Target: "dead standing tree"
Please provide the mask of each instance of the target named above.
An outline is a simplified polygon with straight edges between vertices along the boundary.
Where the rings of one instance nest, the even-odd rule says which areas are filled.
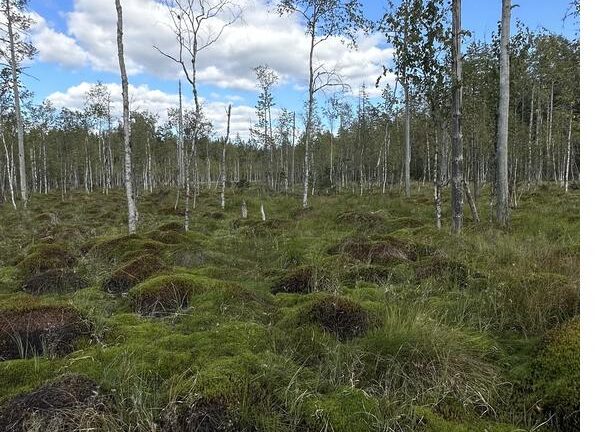
[[[229,0],[163,0],[163,4],[168,8],[171,29],[175,35],[177,46],[175,53],[170,53],[158,47],[154,46],[160,53],[180,66],[183,73],[192,90],[194,104],[195,126],[191,136],[191,145],[186,160],[185,165],[179,169],[184,169],[185,193],[185,230],[189,229],[190,173],[190,167],[196,153],[196,143],[198,135],[197,127],[201,122],[202,115],[198,92],[198,62],[200,53],[215,43],[221,36],[224,30],[240,18],[242,9],[235,3]],[[207,167],[207,181],[210,181],[210,158],[207,147],[206,163]]]

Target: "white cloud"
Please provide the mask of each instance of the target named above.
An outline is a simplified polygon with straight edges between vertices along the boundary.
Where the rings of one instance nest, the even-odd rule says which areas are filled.
[[[198,65],[198,78],[201,84],[209,84],[225,89],[255,90],[255,76],[252,69],[259,64],[268,64],[280,74],[282,83],[290,83],[302,87],[307,77],[309,40],[300,24],[292,17],[269,12],[269,7],[264,0],[239,0],[245,1],[243,19],[226,28],[219,40],[201,53]],[[43,27],[37,40],[43,61],[56,61],[67,66],[90,65],[96,70],[118,72],[115,43],[116,14],[113,7],[97,0],[74,0],[73,10],[67,13],[66,17],[69,36],[55,32],[47,26]],[[177,53],[176,40],[169,26],[169,16],[166,7],[156,0],[128,0],[124,5],[124,41],[128,71],[131,75],[143,73],[170,79],[181,77],[179,66],[160,54],[153,45],[168,53]],[[330,68],[335,67],[356,92],[363,80],[371,89],[381,70],[381,65],[391,58],[391,50],[381,48],[383,40],[379,34],[360,38],[358,50],[351,50],[338,38],[331,38],[319,46],[316,53],[318,61],[326,64]],[[54,40],[58,41],[61,48],[57,54],[52,53]]]
[[[44,62],[52,63],[56,63],[67,68],[80,67],[85,65],[88,59],[88,55],[77,43],[75,39],[57,31],[51,28],[43,17],[35,13],[29,14],[33,20],[33,24],[31,30],[31,36],[32,42],[39,51],[39,59]]]
[[[162,122],[166,119],[168,109],[178,107],[178,95],[164,92],[160,90],[151,89],[146,85],[135,86],[130,84],[129,88],[130,98],[130,110],[147,111],[157,115]],[[94,83],[83,82],[62,92],[58,91],[51,94],[46,98],[56,106],[82,110],[85,104],[87,94]],[[231,126],[231,137],[238,133],[244,138],[248,136],[249,127],[254,123],[254,108],[246,105],[232,105]],[[215,136],[224,136],[226,129],[226,110],[228,103],[224,102],[209,102],[203,101],[204,112],[213,125]],[[121,85],[116,83],[107,83],[106,85],[110,93],[113,102],[112,109],[115,116],[120,116],[122,112],[122,104]],[[185,109],[193,109],[193,103],[184,97],[183,104]]]

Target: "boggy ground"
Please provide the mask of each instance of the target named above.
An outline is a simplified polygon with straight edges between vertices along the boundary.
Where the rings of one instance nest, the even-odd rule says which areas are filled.
[[[122,193],[33,196],[28,209],[16,212],[7,205],[0,207],[0,426],[7,430],[204,431],[450,431],[579,430],[579,195],[544,186],[523,194],[519,208],[513,211],[511,228],[503,231],[485,222],[475,226],[469,219],[460,238],[433,227],[432,191],[424,189],[408,199],[399,194],[355,196],[348,195],[311,197],[311,209],[300,210],[298,196],[262,195],[268,220],[261,222],[259,194],[249,191],[228,191],[227,209],[220,210],[216,193],[201,193],[192,214],[191,232],[183,233],[181,211],[173,209],[175,193],[162,191],[140,197],[140,233],[127,237],[125,205]],[[248,203],[249,220],[238,219],[242,198]],[[483,221],[488,221],[487,195],[479,201]]]

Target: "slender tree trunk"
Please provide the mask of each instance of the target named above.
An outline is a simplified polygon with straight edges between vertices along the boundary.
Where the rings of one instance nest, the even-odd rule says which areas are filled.
[[[221,171],[221,208],[225,210],[225,198],[226,176],[226,164],[225,166],[226,148],[229,140],[230,130],[231,107],[230,103],[227,110],[227,128],[226,137],[224,141],[222,150]]]
[[[2,129],[0,133],[4,148],[6,157],[6,167],[8,179],[10,195],[12,204],[15,210],[17,209],[15,198],[14,188],[13,183],[14,179],[12,157],[11,153],[8,148],[6,142],[4,132]]]
[[[461,120],[462,98],[462,62],[460,49],[461,37],[461,0],[452,0],[453,32],[453,40],[452,44],[453,58],[453,112],[452,163],[452,212],[453,218],[452,231],[456,234],[460,234],[463,222],[463,154]]]
[[[246,201],[244,200],[242,201],[241,210],[241,217],[242,219],[246,219],[248,214],[247,213],[247,208]]]
[[[527,165],[526,169],[527,173],[527,187],[529,188],[531,184],[532,180],[532,155],[533,133],[534,106],[535,86],[534,86],[531,93],[531,98],[530,111],[528,131],[528,144]]]
[[[571,109],[569,117],[569,123],[567,139],[567,151],[565,167],[564,186],[565,192],[568,192],[569,184],[569,169],[571,161],[571,150],[572,132],[573,114],[573,110]]]
[[[434,179],[433,183],[434,185],[434,196],[435,218],[436,227],[441,230],[441,218],[442,214],[441,199],[441,165],[439,162],[439,146],[437,134],[436,130],[434,140]]]
[[[507,225],[509,220],[508,164],[508,126],[510,89],[509,68],[509,54],[508,49],[510,34],[511,0],[502,0],[502,13],[500,47],[500,88],[498,122],[496,158],[497,176],[497,205],[496,214],[498,222],[503,226]]]
[[[405,96],[405,137],[404,160],[404,189],[406,197],[410,197],[411,192],[410,177],[411,151],[410,132],[410,91],[409,84],[406,80],[403,85]]]
[[[476,223],[480,223],[480,219],[477,208],[476,203],[471,193],[469,185],[467,181],[463,180],[465,194],[473,217],[473,219]]]
[[[128,80],[124,58],[123,39],[123,28],[122,9],[120,0],[115,0],[115,4],[117,13],[117,40],[118,56],[121,75],[123,104],[123,120],[124,142],[124,149],[125,167],[124,172],[126,193],[128,209],[128,229],[130,234],[135,233],[137,224],[137,210],[134,196],[133,185],[133,171],[131,153],[130,130],[129,108],[128,89]]]
[[[309,169],[309,148],[312,137],[312,121],[314,105],[314,93],[315,91],[314,82],[313,58],[315,45],[316,25],[313,21],[311,31],[311,44],[309,58],[309,84],[308,107],[307,119],[306,123],[305,144],[304,167],[304,172],[303,203],[303,208],[308,208]]]
[[[25,160],[24,137],[24,130],[21,107],[17,59],[16,54],[15,37],[13,27],[13,17],[11,11],[11,0],[5,0],[5,9],[9,42],[10,58],[10,64],[12,79],[12,87],[14,102],[17,131],[18,148],[19,168],[20,190],[23,207],[26,207],[28,198],[27,191],[27,181]]]

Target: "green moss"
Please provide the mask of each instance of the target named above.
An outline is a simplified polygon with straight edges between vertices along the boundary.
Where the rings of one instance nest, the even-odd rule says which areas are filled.
[[[19,359],[0,362],[0,405],[9,398],[33,389],[39,386],[45,381],[55,375],[62,363],[61,359],[33,358],[31,359]]]
[[[152,278],[138,285],[131,290],[129,294],[133,307],[138,312],[147,315],[160,315],[176,311],[180,309],[188,307],[190,299],[193,294],[212,289],[221,284],[217,281],[211,280],[190,274],[180,273],[181,274],[163,275]]]
[[[550,416],[554,415],[553,422],[560,430],[569,431],[579,431],[580,387],[580,375],[579,371],[580,359],[580,336],[579,319],[574,319],[561,327],[550,332],[544,340],[543,347],[533,365],[533,390],[539,406]]]
[[[89,250],[90,253],[103,259],[112,260],[121,260],[125,254],[133,252],[144,251],[153,254],[158,254],[166,247],[163,243],[152,240],[147,240],[136,234],[106,238],[101,238],[85,248],[84,251]]]
[[[30,277],[38,273],[50,270],[70,267],[74,265],[76,261],[75,256],[71,253],[65,245],[59,244],[39,244],[31,249],[28,255],[21,261],[17,265],[17,269],[22,277]]]
[[[303,419],[307,425],[315,430],[333,430],[343,432],[367,432],[373,430],[373,413],[376,409],[376,401],[368,396],[359,389],[339,387],[335,392],[322,395],[317,395],[307,398],[302,404]]]

